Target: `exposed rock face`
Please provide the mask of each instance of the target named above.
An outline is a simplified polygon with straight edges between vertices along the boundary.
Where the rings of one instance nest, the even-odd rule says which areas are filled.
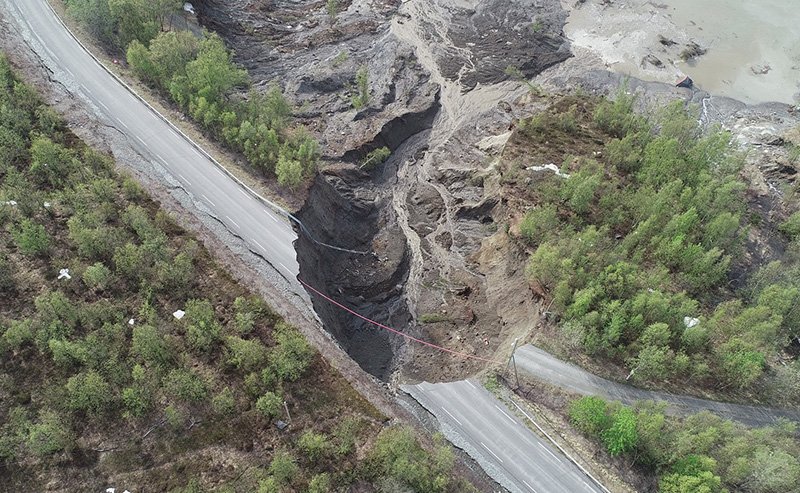
[[[301,235],[297,245],[301,279],[324,290],[340,302],[357,309],[360,314],[391,326],[406,327],[410,321],[410,316],[402,296],[402,287],[407,277],[409,256],[407,248],[397,225],[391,208],[386,207],[387,198],[370,186],[370,176],[352,168],[339,166],[328,169],[318,176],[307,202],[298,215],[319,241],[329,242],[356,251],[365,251],[364,255],[352,254],[324,247]],[[394,369],[394,355],[402,341],[316,296],[312,296],[315,310],[330,331],[348,353],[368,372],[380,378],[387,378]]]

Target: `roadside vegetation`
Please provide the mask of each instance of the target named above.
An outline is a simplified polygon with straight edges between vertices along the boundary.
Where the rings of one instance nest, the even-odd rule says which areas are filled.
[[[6,59],[0,59],[0,491],[38,491],[54,485],[69,491],[101,491],[110,486],[133,491],[196,491],[321,492],[346,490],[355,483],[368,490],[436,492],[470,491],[470,486],[452,476],[454,460],[451,449],[438,441],[428,453],[408,428],[383,425],[383,417],[316,354],[297,330],[287,324],[262,300],[238,284],[131,179],[117,174],[111,161],[80,142],[28,86],[16,79]]]
[[[535,290],[552,302],[550,310],[557,314],[564,342],[581,348],[590,356],[624,366],[630,379],[644,384],[680,383],[785,403],[800,402],[800,369],[793,346],[800,335],[800,239],[795,215],[771,233],[786,244],[785,254],[761,265],[747,252],[745,238],[770,225],[756,221],[747,206],[746,186],[739,174],[744,159],[730,147],[730,135],[716,128],[701,133],[694,116],[678,101],[646,117],[633,112],[634,98],[621,91],[613,101],[578,95],[564,97],[546,111],[519,122],[514,144],[503,178],[507,186],[515,187],[519,208],[527,211],[519,224],[519,238],[530,253],[527,274]],[[520,185],[524,163],[534,165],[551,162],[560,164],[560,173],[540,172],[524,186]]]
[[[797,440],[797,425],[786,421],[765,428],[751,429],[740,424],[725,420],[706,411],[681,419],[665,416],[663,407],[647,402],[631,408],[615,402],[609,403],[598,397],[584,397],[573,402],[569,410],[569,417],[573,425],[586,435],[599,441],[608,454],[634,464],[649,474],[658,476],[658,490],[662,493],[720,493],[726,491],[743,491],[753,493],[776,493],[800,490],[800,444]]]
[[[169,19],[181,9],[182,1],[164,0],[145,2],[138,0],[65,0],[67,11],[84,25],[89,32],[113,51],[125,53],[132,70],[140,79],[177,105],[205,130],[231,148],[242,153],[253,167],[269,176],[276,176],[279,185],[294,189],[315,173],[320,154],[318,143],[300,127],[291,127],[291,109],[278,87],[274,86],[263,92],[250,88],[248,73],[233,63],[230,52],[216,34],[206,33],[200,38],[187,31],[172,30]]]

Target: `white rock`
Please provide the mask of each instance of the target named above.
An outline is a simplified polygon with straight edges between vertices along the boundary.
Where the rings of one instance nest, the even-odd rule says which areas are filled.
[[[700,319],[687,316],[683,318],[684,325],[688,328],[692,328],[696,326],[700,323]]]
[[[18,203],[14,200],[10,200],[3,203],[6,205],[13,206],[16,206]]]
[[[132,317],[130,320],[129,318],[128,324],[131,326],[133,326],[135,322],[135,321]]]
[[[562,173],[556,164],[550,163],[540,166],[531,166],[527,168],[527,170],[536,171],[540,171],[549,170],[554,172],[558,176],[565,178],[569,178],[570,174]]]
[[[105,493],[115,493],[115,488],[111,487],[105,490]]]
[[[46,208],[50,208],[51,207],[51,203],[49,202],[44,202],[43,206]]]
[[[176,310],[173,314],[174,317],[179,320],[183,318],[185,315],[185,311],[178,309],[180,310]]]
[[[59,273],[58,280],[65,279],[69,280],[71,279],[71,275],[69,273],[69,269],[67,268],[62,268],[64,269],[60,269]]]

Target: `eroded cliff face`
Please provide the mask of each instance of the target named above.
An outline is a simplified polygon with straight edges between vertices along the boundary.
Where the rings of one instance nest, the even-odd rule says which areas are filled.
[[[502,314],[530,297],[522,284],[517,288],[500,279],[515,258],[486,259],[498,275],[480,271],[481,243],[497,231],[492,212],[498,205],[497,191],[479,177],[492,164],[489,151],[475,151],[474,143],[489,134],[506,132],[515,115],[510,103],[527,92],[517,81],[509,81],[506,68],[513,65],[528,78],[571,56],[561,30],[566,16],[557,0],[458,0],[364,1],[340,2],[335,22],[326,14],[326,1],[293,1],[203,0],[197,4],[201,21],[224,37],[259,85],[279,84],[298,109],[296,114],[320,139],[327,167],[317,177],[298,215],[319,242],[302,235],[297,244],[300,277],[368,318],[459,351],[490,357],[506,336]],[[312,294],[315,310],[333,335],[365,370],[385,380],[401,368],[409,375],[430,378],[467,372],[474,368],[462,360],[407,345],[402,340]],[[370,173],[358,169],[366,153],[384,145],[392,151],[391,159]],[[368,69],[369,100],[363,108],[353,109],[352,96],[357,93],[355,74],[362,66]],[[370,254],[358,255],[322,246],[319,241]],[[516,293],[511,301],[498,292],[509,288]]]

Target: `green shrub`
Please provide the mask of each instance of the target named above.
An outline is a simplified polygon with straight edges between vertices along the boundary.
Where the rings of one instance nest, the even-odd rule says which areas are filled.
[[[303,177],[303,168],[301,162],[290,157],[282,153],[279,158],[275,167],[275,171],[278,181],[281,186],[286,186],[292,189],[296,188],[302,181]]]
[[[66,369],[72,368],[87,364],[90,359],[90,352],[82,343],[78,342],[61,339],[49,339],[48,344],[49,350],[52,355],[54,362],[60,367]]]
[[[207,386],[201,377],[194,372],[180,368],[171,370],[164,380],[164,388],[169,396],[174,396],[186,402],[191,402],[195,403],[203,401],[207,396]]]
[[[331,481],[330,474],[326,473],[321,473],[313,476],[309,482],[308,489],[308,493],[328,493],[331,489]]]
[[[601,129],[618,138],[623,138],[629,134],[640,130],[645,126],[645,122],[643,118],[635,114],[633,109],[635,100],[635,96],[627,92],[627,87],[623,86],[617,93],[614,101],[604,100],[597,105],[593,116],[595,124]]]
[[[800,236],[800,212],[795,212],[785,221],[779,226],[779,230],[793,240]]]
[[[328,438],[323,434],[313,432],[315,431],[308,430],[302,434],[298,442],[298,446],[313,463],[326,454],[329,448]]]
[[[616,412],[612,418],[611,425],[601,433],[602,438],[608,452],[613,456],[620,455],[632,451],[638,443],[637,419],[635,413],[629,409],[623,407]]]
[[[308,344],[305,338],[294,328],[284,323],[280,323],[275,327],[274,336],[277,344],[271,350],[268,356],[269,361],[275,372],[282,381],[293,381],[298,379],[309,368],[314,356],[314,352]]]
[[[138,386],[127,387],[122,390],[122,401],[127,416],[134,417],[141,417],[147,414],[152,408],[153,404],[151,395],[148,389],[142,387],[137,385]]]
[[[85,412],[95,415],[99,415],[108,409],[112,401],[111,387],[109,385],[101,375],[93,370],[76,375],[68,379],[66,386],[68,397],[68,404],[71,409]]]
[[[556,206],[551,204],[546,205],[529,210],[525,215],[520,225],[520,233],[525,240],[533,245],[539,244],[557,233],[560,223]]]
[[[264,366],[267,358],[267,351],[263,344],[257,339],[251,340],[247,340],[234,336],[228,336],[226,339],[226,363],[243,372],[248,372],[256,370]]]
[[[32,323],[30,319],[16,321],[16,320],[11,321],[2,336],[5,345],[12,350],[20,350],[25,344],[30,343],[33,339],[34,335],[32,327]]]
[[[221,327],[216,319],[213,307],[209,301],[205,300],[192,299],[186,302],[184,321],[187,327],[186,331],[188,344],[195,350],[201,353],[206,353],[210,351],[212,347],[219,339],[221,332]]]
[[[18,227],[12,230],[12,235],[20,252],[28,256],[43,256],[48,253],[53,240],[42,225],[36,223],[29,219],[23,219]]]
[[[440,492],[447,491],[450,486],[449,472],[453,465],[453,456],[448,447],[440,442],[434,455],[428,454],[419,444],[410,429],[405,427],[393,427],[382,430],[368,456],[378,477],[394,479],[415,491]]]
[[[98,262],[88,267],[87,267],[83,274],[82,279],[87,286],[93,289],[103,290],[107,287],[111,279],[112,273],[107,267],[100,262]]]
[[[255,406],[256,410],[265,418],[272,419],[279,417],[282,412],[283,399],[280,395],[270,391],[268,391],[257,400]]]
[[[269,472],[277,481],[280,485],[287,485],[292,481],[299,471],[295,458],[287,451],[283,450],[278,450],[274,454],[269,467]]]
[[[236,411],[236,400],[233,392],[229,387],[225,387],[212,398],[212,408],[215,413],[220,416],[230,416]]]
[[[42,457],[54,454],[69,449],[72,445],[73,439],[67,424],[55,413],[51,411],[42,411],[37,422],[30,426],[26,442],[28,449],[37,456]]]
[[[143,361],[160,368],[164,368],[171,364],[174,358],[173,350],[164,338],[155,327],[148,325],[134,326],[132,333],[132,337],[130,349],[131,353]]]
[[[362,65],[358,70],[356,74],[356,93],[352,98],[352,104],[355,109],[359,110],[368,105],[370,101],[369,84],[369,74],[367,65]]]
[[[422,313],[419,319],[421,323],[429,324],[442,322],[446,322],[451,320],[451,318],[444,314],[438,313]]]
[[[603,399],[592,396],[580,398],[572,404],[569,409],[569,416],[572,423],[577,428],[586,434],[599,437],[603,432],[611,426],[611,419],[608,415],[608,405]]]
[[[384,146],[376,149],[368,153],[362,162],[360,168],[370,170],[385,162],[391,155],[391,151],[388,147]]]

